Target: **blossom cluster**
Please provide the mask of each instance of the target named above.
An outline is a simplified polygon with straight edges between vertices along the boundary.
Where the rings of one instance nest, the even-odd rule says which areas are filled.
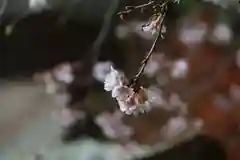
[[[116,99],[119,105],[121,111],[128,115],[134,114],[143,113],[150,110],[151,108],[150,101],[149,103],[148,98],[146,90],[142,86],[136,93],[132,88],[128,86],[128,81],[126,78],[124,73],[120,71],[116,70],[112,67],[111,66],[111,71],[106,77],[104,84],[104,89],[107,91],[111,91],[112,93],[112,97]]]

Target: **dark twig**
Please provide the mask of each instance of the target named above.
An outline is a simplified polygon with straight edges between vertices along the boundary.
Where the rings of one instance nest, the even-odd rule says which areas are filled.
[[[128,6],[124,7],[127,9],[124,11],[122,11],[118,13],[118,15],[127,14],[133,11],[133,10],[145,8],[151,6],[152,6],[157,2],[153,1],[151,1],[145,4],[143,4],[136,6]]]
[[[138,72],[137,73],[132,80],[129,86],[135,90],[136,91],[138,91],[139,87],[138,86],[138,82],[148,62],[155,48],[156,44],[159,39],[159,37],[161,37],[163,25],[163,22],[166,15],[167,9],[167,5],[168,1],[164,2],[161,6],[163,7],[163,11],[157,16],[160,16],[159,24],[160,26],[157,32],[156,38],[155,39],[151,47],[146,56],[141,63],[141,65]]]

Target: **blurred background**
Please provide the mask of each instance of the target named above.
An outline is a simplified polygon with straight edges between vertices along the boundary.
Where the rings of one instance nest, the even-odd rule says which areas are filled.
[[[141,84],[149,90],[155,102],[150,112],[136,116],[124,115],[119,109],[118,105],[108,92],[104,91],[103,83],[106,76],[110,71],[110,66],[123,71],[130,80],[137,72],[141,62],[153,43],[154,35],[142,31],[142,25],[147,23],[151,13],[151,9],[146,9],[142,12],[137,10],[121,19],[117,16],[117,12],[122,11],[126,5],[137,5],[147,3],[147,0],[71,0],[67,1],[59,0],[0,0],[0,160],[114,160],[137,159],[169,159],[198,160],[217,159],[240,160],[240,154],[240,5],[237,0],[181,0],[179,4],[170,4],[164,23],[166,30],[164,34],[164,39],[157,42],[155,50],[147,65],[141,78]]]

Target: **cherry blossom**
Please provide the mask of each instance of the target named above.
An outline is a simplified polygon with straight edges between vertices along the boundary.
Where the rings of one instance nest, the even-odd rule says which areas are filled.
[[[47,7],[48,6],[47,1],[48,0],[29,0],[29,4],[28,4],[30,9],[33,10],[39,11],[40,10]]]
[[[67,63],[63,63],[65,64],[58,65],[53,71],[53,74],[56,80],[60,82],[63,82],[67,84],[71,83],[73,81],[74,77],[72,73],[72,69],[71,64]]]
[[[155,76],[158,72],[160,70],[168,64],[164,61],[164,54],[162,53],[160,54],[153,54],[150,58],[144,70],[144,74],[148,77],[151,78]]]
[[[14,29],[14,25],[7,25],[5,28],[5,35],[9,36],[10,35],[11,35]]]
[[[188,126],[186,118],[179,116],[178,117],[174,117],[169,119],[166,125],[164,125],[160,131],[161,135],[165,138],[171,139],[174,138],[180,134],[187,129]]]
[[[150,86],[147,90],[148,101],[150,102],[152,106],[160,107],[161,108],[165,108],[167,105],[167,103],[163,96],[163,91],[158,88],[154,86]]]
[[[112,97],[115,98],[120,101],[123,101],[134,95],[134,93],[133,89],[123,85],[121,85],[114,87],[114,89],[112,91]]]
[[[229,7],[230,6],[238,6],[239,4],[239,2],[235,0],[205,0],[203,1],[214,3],[212,4],[217,5],[225,9]]]
[[[211,40],[216,43],[229,43],[231,41],[233,34],[232,36],[232,31],[228,25],[223,23],[218,23],[220,24],[217,24],[213,31]]]
[[[168,102],[168,106],[170,110],[179,110],[182,114],[186,115],[188,111],[187,108],[187,103],[183,102],[180,98],[178,94],[174,93],[172,93],[169,98]]]
[[[180,29],[179,33],[179,37],[180,41],[187,45],[197,44],[202,42],[206,37],[207,33],[207,25],[204,23],[199,23],[197,24],[196,24],[192,26],[184,26]]]
[[[42,77],[45,84],[45,89],[48,94],[52,94],[57,92],[55,91],[57,91],[59,87],[55,82],[52,74],[50,73],[52,72],[44,72],[43,74],[42,72]]]
[[[115,30],[115,34],[117,37],[117,38],[121,39],[125,39],[129,34],[130,32],[131,34],[131,29],[130,29],[128,24],[121,24],[117,26]]]
[[[124,124],[122,120],[123,116],[122,112],[116,111],[113,113],[105,112],[97,116],[95,119],[96,124],[102,129],[104,134],[110,138],[117,139],[115,138],[125,139],[132,135],[133,133],[133,132],[132,128]]]
[[[99,62],[94,65],[93,70],[93,77],[97,80],[101,82],[104,82],[107,75],[108,74],[111,72],[111,67],[113,64],[113,63],[109,61],[104,61],[106,62]]]
[[[63,127],[68,126],[78,119],[85,119],[86,115],[86,113],[82,111],[78,111],[65,108],[64,107],[61,111],[59,119],[60,121],[60,125]]]
[[[171,76],[175,78],[183,78],[187,75],[188,71],[188,64],[186,60],[184,59],[180,59],[174,62],[173,63],[171,69]]]
[[[142,88],[137,92],[128,92],[130,93],[127,97],[127,99],[122,99],[121,101],[118,97],[118,95],[116,98],[119,105],[121,111],[128,115],[135,114],[133,115],[138,115],[140,113],[148,112],[151,108],[151,103],[147,100],[146,90]],[[121,92],[118,93],[120,93],[119,97],[121,94]],[[123,94],[126,93],[125,91]],[[124,97],[123,95],[121,98]]]
[[[112,91],[114,88],[115,87],[119,85],[124,85],[122,84],[126,83],[127,80],[124,73],[120,71],[115,70],[111,65],[110,70],[111,70],[109,74],[107,74],[104,82],[104,89],[107,91]]]
[[[112,91],[112,97],[116,99],[120,108],[121,111],[128,115],[134,114],[135,115],[149,111],[151,109],[151,105],[149,101],[148,100],[146,89],[145,90],[142,86],[136,93],[132,88],[127,86],[127,80],[122,72],[120,72],[111,67],[111,71],[106,77],[104,84],[105,84],[104,89],[107,91]]]

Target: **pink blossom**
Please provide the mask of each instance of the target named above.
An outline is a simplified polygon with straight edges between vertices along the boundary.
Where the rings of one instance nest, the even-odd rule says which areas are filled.
[[[110,71],[111,70],[109,74],[107,74],[105,80],[104,85],[104,89],[107,91],[111,91],[115,88],[114,87],[121,85],[122,85],[126,82],[126,78],[124,73],[120,71],[115,70],[113,67],[110,67]]]
[[[171,71],[171,76],[175,78],[183,78],[187,75],[188,71],[188,64],[186,60],[184,59],[180,59],[176,61],[172,64]]]
[[[113,113],[112,114],[108,112],[105,112],[97,116],[95,120],[96,124],[98,124],[102,129],[105,135],[109,137],[110,138],[114,138],[112,139],[119,138],[124,139],[132,135],[133,133],[133,132],[132,128],[124,124],[122,120],[123,116],[124,115],[120,112],[117,111]]]
[[[73,81],[74,77],[72,73],[72,69],[71,64],[67,63],[65,63],[63,64],[59,65],[53,70],[53,74],[57,81],[58,80],[59,82],[63,82],[67,84],[71,83]]]
[[[94,65],[93,70],[93,77],[97,80],[101,82],[105,82],[104,81],[106,77],[111,71],[111,67],[113,64],[113,63],[109,61],[104,61],[106,62],[99,62]]]

